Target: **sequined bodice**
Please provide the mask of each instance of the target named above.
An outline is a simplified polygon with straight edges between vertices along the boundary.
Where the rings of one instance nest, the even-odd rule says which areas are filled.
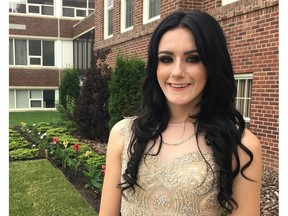
[[[121,206],[121,212],[122,216],[171,216],[182,216],[186,215],[193,216],[217,216],[221,214],[217,200],[217,195],[219,191],[217,166],[211,153],[203,153],[204,157],[209,163],[214,172],[208,167],[203,158],[199,152],[187,153],[175,158],[171,163],[163,163],[159,156],[148,155],[145,160],[143,158],[139,167],[138,180],[138,184],[143,188],[135,187],[136,191],[126,190],[124,193],[126,198],[122,197]],[[129,125],[122,130],[125,140],[125,147],[122,154],[122,173],[124,172],[128,162],[127,149],[131,135],[131,131]]]

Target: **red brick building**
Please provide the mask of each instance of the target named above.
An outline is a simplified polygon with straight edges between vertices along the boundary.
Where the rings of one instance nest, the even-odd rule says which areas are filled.
[[[56,110],[55,104],[59,97],[59,86],[63,72],[67,68],[75,67],[80,71],[89,67],[94,40],[94,6],[94,0],[10,0],[9,3],[9,111],[46,110]],[[81,20],[81,25],[78,24]]]
[[[145,0],[141,1],[107,0],[95,0],[96,9],[95,10],[95,39],[94,50],[109,47],[114,51],[108,56],[108,64],[114,68],[117,52],[138,56],[143,59],[146,60],[148,42],[152,32],[155,27],[166,15],[175,10],[180,9],[198,9],[207,12],[216,18],[220,23],[224,31],[228,41],[229,50],[231,54],[235,72],[235,76],[238,92],[236,103],[237,108],[241,111],[249,128],[259,137],[262,144],[264,165],[264,168],[278,171],[278,83],[279,68],[278,67],[278,41],[279,37],[278,32],[279,25],[278,18],[278,10],[279,6],[277,0],[182,0],[171,0],[163,1],[157,0],[151,1]]]
[[[155,27],[163,18],[174,10],[183,9],[199,9],[207,12],[216,18],[222,26],[226,36],[233,62],[238,92],[236,103],[237,108],[241,111],[249,128],[258,136],[262,144],[264,168],[278,171],[278,138],[278,77],[279,73],[278,62],[278,54],[279,6],[277,0],[161,0],[103,0],[48,0],[44,2],[40,0],[11,0],[9,4],[9,105],[10,111],[27,110],[56,110],[55,103],[59,97],[59,84],[64,68],[76,67],[79,72],[89,67],[90,59],[90,53],[94,50],[109,47],[113,49],[107,60],[111,67],[115,67],[115,59],[117,52],[136,55],[146,61],[148,41]],[[90,13],[95,9],[95,13]]]

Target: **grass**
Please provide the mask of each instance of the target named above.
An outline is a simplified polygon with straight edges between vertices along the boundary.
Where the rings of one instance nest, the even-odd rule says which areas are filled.
[[[42,159],[43,160],[20,161],[14,162],[10,162],[9,173],[9,215],[14,216],[55,216],[75,216],[93,216],[97,215],[93,209],[71,185],[65,178],[61,172],[52,165],[49,161]]]
[[[20,122],[24,122],[28,125],[33,125],[34,123],[36,124],[40,122],[51,122],[60,120],[60,116],[58,111],[31,111],[27,112],[9,112],[9,127],[18,126],[20,125]]]

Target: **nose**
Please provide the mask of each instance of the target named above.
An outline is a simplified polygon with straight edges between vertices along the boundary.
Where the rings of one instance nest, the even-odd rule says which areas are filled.
[[[174,66],[172,72],[171,71],[171,76],[174,78],[184,77],[184,73],[185,75],[184,70],[185,68],[183,63],[179,60],[174,62]]]

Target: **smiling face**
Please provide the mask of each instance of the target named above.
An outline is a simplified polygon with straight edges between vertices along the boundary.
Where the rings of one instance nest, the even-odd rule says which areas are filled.
[[[207,72],[199,57],[195,43],[194,36],[189,29],[181,27],[179,27],[165,32],[160,41],[158,49],[158,59],[157,76],[158,82],[166,98],[166,100],[170,109],[178,106],[185,107],[190,110],[195,110],[197,103],[200,102],[207,79]],[[195,114],[194,112],[189,114]]]

